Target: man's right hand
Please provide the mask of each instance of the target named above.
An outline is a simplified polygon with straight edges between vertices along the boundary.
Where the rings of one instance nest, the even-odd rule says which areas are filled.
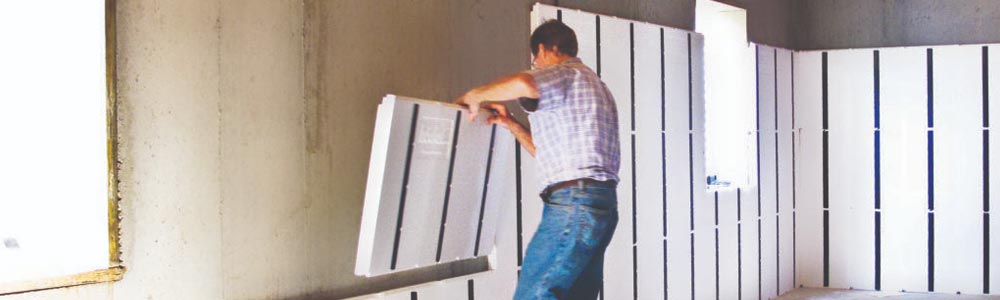
[[[491,116],[487,120],[487,124],[496,124],[501,126],[510,130],[512,126],[516,126],[518,125],[509,111],[505,105],[501,103],[493,102],[485,102],[487,103],[482,103],[481,108],[491,111]]]

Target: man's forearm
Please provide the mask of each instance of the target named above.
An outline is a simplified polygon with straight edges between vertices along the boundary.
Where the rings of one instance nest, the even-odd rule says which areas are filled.
[[[538,92],[530,75],[526,73],[517,73],[500,78],[495,81],[476,88],[469,92],[469,96],[473,99],[467,99],[475,102],[492,101],[504,101],[515,100],[521,97],[538,98]]]
[[[511,120],[511,124],[508,125],[509,130],[518,142],[534,157],[536,150],[530,131],[524,128],[524,126],[519,123],[515,120]]]

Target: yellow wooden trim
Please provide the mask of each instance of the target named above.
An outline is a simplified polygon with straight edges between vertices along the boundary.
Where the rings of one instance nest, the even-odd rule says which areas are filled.
[[[116,0],[105,0],[106,60],[107,114],[107,160],[108,174],[107,178],[108,188],[109,262],[111,267],[121,266],[120,239],[120,222],[121,218],[119,205],[120,201],[118,184],[119,178],[118,154],[117,89],[117,75],[116,71],[117,67],[116,50],[117,45],[116,30]]]
[[[121,280],[125,271],[124,267],[115,267],[107,269],[99,270],[72,275],[50,278],[31,280],[9,283],[0,283],[0,296],[52,289],[104,282],[109,282]]]

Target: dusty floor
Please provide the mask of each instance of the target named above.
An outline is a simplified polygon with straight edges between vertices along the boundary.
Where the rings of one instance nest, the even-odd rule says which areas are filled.
[[[777,298],[777,300],[878,300],[964,300],[977,300],[996,299],[1000,300],[1000,296],[967,295],[947,294],[911,293],[889,292],[882,291],[882,292],[831,289],[805,288],[801,288],[790,292],[782,296]]]

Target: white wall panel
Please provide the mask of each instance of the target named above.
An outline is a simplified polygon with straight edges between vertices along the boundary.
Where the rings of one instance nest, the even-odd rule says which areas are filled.
[[[621,165],[619,173],[620,181],[618,187],[619,224],[605,255],[605,280],[604,287],[605,299],[630,299],[633,295],[633,252],[631,216],[633,212],[632,207],[632,162],[631,147],[632,143],[631,122],[632,105],[631,90],[631,76],[629,22],[625,20],[607,17],[601,17],[601,42],[602,79],[615,98],[619,117],[619,136],[621,144]]]
[[[797,127],[796,164],[796,202],[797,207],[796,236],[798,249],[796,251],[797,282],[801,285],[812,287],[823,287],[823,234],[822,131],[822,61],[820,52],[800,52],[795,55],[794,70],[795,85],[794,90],[796,123]]]
[[[690,204],[691,198],[690,186],[688,137],[689,129],[689,92],[687,32],[664,29],[664,58],[666,70],[664,80],[666,96],[666,135],[667,187],[667,221],[668,232],[667,255],[668,271],[667,280],[668,298],[678,298],[683,299],[691,297],[691,242],[690,238],[691,228]]]
[[[737,228],[738,211],[737,206],[737,191],[733,189],[719,191],[719,253],[719,280],[720,290],[719,299],[738,299],[739,260]]]
[[[692,125],[691,145],[692,151],[691,156],[692,182],[694,195],[695,247],[695,299],[712,299],[716,296],[715,289],[716,282],[715,269],[715,202],[714,195],[707,192],[705,161],[705,123],[704,57],[704,41],[701,35],[691,34],[690,38],[691,46],[691,113]]]
[[[666,132],[671,133],[687,133],[689,126],[689,102],[688,49],[687,43],[688,32],[666,28],[664,28],[664,58],[665,70],[664,78],[666,97]]]
[[[691,231],[690,202],[690,188],[688,136],[686,132],[668,130],[666,143],[667,177],[667,234],[668,242],[667,246],[668,278],[668,298],[690,298],[691,271],[691,248],[690,235]]]
[[[881,172],[882,250],[882,289],[888,291],[927,291],[927,181],[927,117],[926,58],[925,49],[918,48],[880,50]]]
[[[660,41],[658,28],[647,24],[638,23],[633,25],[635,38],[634,52],[636,62],[650,62],[635,65],[635,83],[636,151],[635,162],[637,175],[634,179],[636,183],[636,235],[638,239],[638,283],[640,299],[653,299],[662,298],[664,294],[663,277],[663,240],[664,236],[663,227],[663,161],[661,125],[662,99],[661,88],[662,80],[660,70]]]
[[[692,92],[692,110],[693,130],[697,132],[704,132],[706,127],[705,124],[705,90],[704,49],[704,36],[697,34],[690,34],[691,43],[690,47],[692,67],[691,70]]]
[[[693,136],[693,169],[694,177],[693,188],[695,197],[694,202],[695,232],[694,238],[695,272],[695,299],[715,299],[715,290],[716,280],[715,263],[716,259],[715,250],[715,201],[714,194],[709,193],[706,189],[706,183],[704,165],[705,158],[704,139],[704,133],[696,130]]]
[[[990,130],[989,136],[990,142],[990,161],[989,166],[990,170],[1000,170],[1000,135],[992,129],[1000,127],[992,125],[1000,121],[1000,101],[995,100],[1000,98],[1000,45],[989,45],[988,50],[988,72],[990,104],[989,108]],[[989,288],[991,293],[996,293],[1000,288],[1000,214],[995,213],[1000,211],[1000,193],[990,191],[990,237],[990,279]],[[1000,187],[1000,176],[991,176],[989,182],[991,189]]]
[[[777,87],[776,91],[778,102],[778,176],[779,228],[779,294],[789,291],[794,288],[794,275],[793,210],[793,201],[792,142],[792,76],[791,72],[792,52],[788,50],[778,49],[777,68]]]
[[[981,122],[982,110],[981,51],[979,47],[951,46],[934,48],[934,160],[935,268],[935,291],[947,292],[982,293],[982,266],[983,262],[982,245],[982,149]]]
[[[760,280],[758,263],[760,263],[760,258],[758,242],[760,239],[758,235],[758,230],[757,205],[756,196],[757,190],[753,188],[750,188],[741,190],[740,203],[741,222],[740,235],[741,244],[740,255],[742,258],[742,263],[740,267],[742,288],[741,293],[742,299],[758,299],[760,294],[758,289],[762,286]]]
[[[869,50],[829,52],[828,72],[829,155],[830,266],[830,285],[837,287],[850,287],[860,289],[874,289],[874,116],[873,108],[874,98],[873,52]]]
[[[568,26],[573,29],[576,35],[578,43],[578,51],[577,56],[585,64],[596,72],[597,70],[597,42],[596,19],[596,15],[594,14],[571,9],[561,9],[562,13],[562,21]]]
[[[777,295],[777,262],[776,185],[776,127],[776,72],[775,67],[776,57],[774,48],[763,46],[757,46],[757,122],[758,130],[757,141],[758,151],[757,162],[759,166],[759,191],[758,198],[762,220],[761,235],[761,264],[762,294],[765,299]]]

